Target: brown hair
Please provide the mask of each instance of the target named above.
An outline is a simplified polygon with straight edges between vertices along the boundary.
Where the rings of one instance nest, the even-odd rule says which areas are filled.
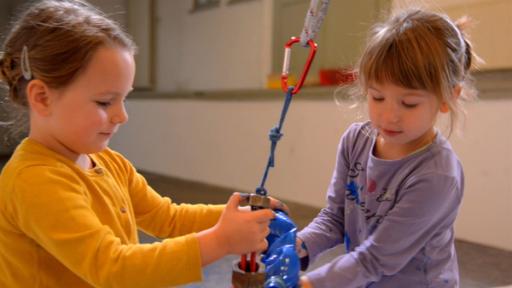
[[[359,61],[357,69],[358,79],[356,83],[358,95],[366,95],[369,82],[383,83],[388,81],[396,85],[411,89],[419,89],[428,91],[435,94],[439,101],[445,101],[450,109],[450,127],[449,132],[451,133],[459,115],[464,113],[460,100],[472,99],[476,94],[469,73],[472,63],[472,50],[471,45],[462,31],[463,26],[467,19],[463,18],[456,23],[452,22],[446,15],[417,9],[409,9],[398,12],[385,22],[375,25],[370,32],[365,50]],[[453,96],[453,90],[456,85],[461,85],[462,89],[461,94],[458,98]]]
[[[100,46],[107,45],[116,45],[136,53],[136,46],[128,34],[123,31],[118,24],[106,17],[103,13],[86,2],[81,0],[42,0],[30,6],[13,25],[11,30],[5,41],[3,48],[4,55],[0,60],[0,82],[6,83],[9,91],[9,98],[15,103],[27,108],[25,88],[30,79],[24,79],[21,69],[22,51],[27,46],[29,67],[32,73],[32,79],[40,79],[52,88],[58,88],[65,87],[86,67],[93,55]]]

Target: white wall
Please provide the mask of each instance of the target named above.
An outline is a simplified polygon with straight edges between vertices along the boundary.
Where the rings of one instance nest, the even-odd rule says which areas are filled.
[[[154,60],[152,56],[154,47],[154,35],[151,29],[154,22],[152,10],[152,1],[127,0],[127,21],[127,28],[136,43],[138,47],[138,52],[135,56],[137,74],[134,81],[134,87],[137,89],[148,89],[152,88],[154,80],[153,70]]]
[[[129,102],[130,124],[122,129],[113,141],[112,145],[129,156],[136,166],[142,169],[175,176],[249,191],[253,191],[259,183],[268,158],[270,143],[267,136],[270,128],[277,124],[281,106],[280,101],[248,101],[240,102],[169,100],[135,100]],[[276,167],[271,170],[268,182],[269,191],[274,195],[319,207],[324,205],[324,192],[332,171],[337,144],[341,134],[353,117],[347,117],[346,122],[334,104],[321,101],[298,101],[293,104],[284,128],[284,136],[278,145],[276,153]]]
[[[465,194],[461,211],[456,223],[457,237],[471,241],[512,250],[512,136],[509,132],[512,119],[512,99],[504,100],[485,100],[472,104],[468,110],[468,121],[467,126],[464,130],[464,137],[454,137],[451,142],[459,155],[464,166],[466,185]]]
[[[266,74],[270,71],[270,18],[271,1],[249,1],[231,5],[222,5],[216,8],[190,13],[193,1],[179,1],[157,0],[157,20],[156,34],[157,41],[156,60],[156,90],[161,91],[217,90],[259,88],[264,87]]]

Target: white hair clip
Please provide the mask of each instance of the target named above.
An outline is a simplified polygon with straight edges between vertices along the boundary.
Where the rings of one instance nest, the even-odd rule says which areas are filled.
[[[28,54],[28,50],[27,46],[23,46],[21,57],[21,69],[23,76],[27,81],[32,79],[32,74],[29,61]]]

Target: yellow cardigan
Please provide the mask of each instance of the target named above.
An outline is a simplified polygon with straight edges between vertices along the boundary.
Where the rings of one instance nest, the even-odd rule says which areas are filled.
[[[176,205],[168,198],[162,197],[154,191],[128,161],[119,154],[109,149],[90,156],[95,164],[95,168],[85,171],[69,160],[31,139],[24,139],[0,174],[0,287],[166,287],[202,280],[199,243],[193,233],[213,226],[219,218],[224,205]],[[160,238],[170,238],[158,243],[138,244],[137,227],[150,234]]]

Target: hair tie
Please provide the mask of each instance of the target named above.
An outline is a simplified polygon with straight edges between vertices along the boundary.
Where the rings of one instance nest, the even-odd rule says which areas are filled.
[[[22,50],[21,59],[21,71],[23,76],[27,81],[32,79],[32,72],[31,72],[29,60],[28,55],[28,50],[27,46],[24,45]]]

